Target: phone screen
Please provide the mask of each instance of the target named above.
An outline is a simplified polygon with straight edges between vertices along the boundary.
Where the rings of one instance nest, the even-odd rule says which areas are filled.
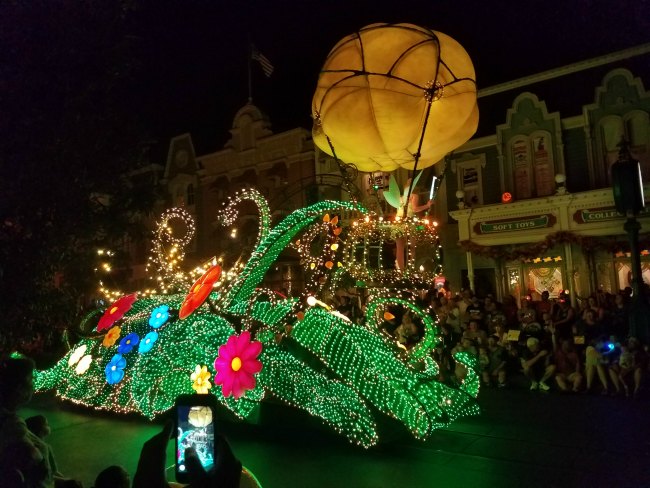
[[[185,450],[188,448],[194,448],[201,463],[206,471],[210,469],[214,463],[215,440],[214,417],[212,408],[207,405],[176,405],[177,416],[176,451],[176,472],[181,475],[187,473],[187,468],[185,462]]]

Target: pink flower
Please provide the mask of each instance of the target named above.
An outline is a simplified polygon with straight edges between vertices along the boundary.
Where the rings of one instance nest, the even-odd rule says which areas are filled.
[[[254,389],[256,382],[254,375],[262,370],[262,363],[257,359],[262,349],[262,344],[258,341],[250,341],[250,333],[246,331],[239,336],[234,335],[229,338],[226,344],[220,347],[214,365],[216,372],[214,383],[222,386],[222,392],[225,397],[232,395],[236,398],[240,398],[246,390]]]

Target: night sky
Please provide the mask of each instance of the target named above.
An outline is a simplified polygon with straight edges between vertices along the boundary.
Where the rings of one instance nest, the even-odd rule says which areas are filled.
[[[259,66],[253,65],[253,100],[270,118],[275,133],[298,126],[310,127],[310,103],[319,70],[328,52],[338,40],[366,25],[378,22],[411,22],[446,33],[461,43],[474,61],[479,88],[650,41],[650,0],[550,0],[546,1],[430,0],[363,1],[351,0],[240,0],[131,0],[123,3],[135,6],[128,13],[126,32],[139,60],[137,74],[123,97],[138,114],[159,147],[156,153],[164,156],[170,137],[185,132],[192,132],[198,154],[220,149],[228,138],[234,114],[247,100],[247,54],[249,37],[276,68],[271,78],[265,78]],[[3,24],[15,30],[25,28],[25,53],[48,46],[29,46],[39,32],[39,24],[56,24],[56,37],[68,31],[71,35],[85,23],[84,42],[100,42],[92,36],[107,36],[107,30],[87,26],[87,18],[68,14],[38,16],[35,9],[18,19],[4,18]],[[88,68],[72,64],[62,67],[73,84],[76,73]],[[13,61],[23,62],[26,55],[20,52]],[[31,77],[39,76],[38,68],[31,67]],[[45,70],[42,76],[45,84],[49,75]],[[51,110],[66,110],[63,106]]]
[[[594,0],[532,1],[408,0],[391,1],[289,0],[233,2],[209,1],[166,2],[164,7],[158,2],[141,12],[139,27],[146,42],[154,46],[157,70],[151,74],[160,114],[155,118],[156,132],[161,138],[186,131],[192,132],[199,152],[217,149],[226,141],[233,116],[247,100],[247,46],[249,37],[276,68],[270,79],[265,78],[259,66],[253,64],[253,101],[270,116],[274,132],[301,125],[309,128],[310,101],[320,68],[328,52],[338,40],[364,26],[376,22],[411,22],[446,33],[461,43],[474,60],[479,88],[650,41],[650,2],[643,0],[598,1]]]

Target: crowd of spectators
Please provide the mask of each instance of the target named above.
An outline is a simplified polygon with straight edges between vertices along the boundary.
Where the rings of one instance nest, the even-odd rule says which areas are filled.
[[[629,335],[629,293],[624,291],[615,295],[600,293],[578,300],[578,306],[574,308],[568,296],[561,293],[556,299],[551,299],[548,292],[543,292],[539,300],[533,301],[530,296],[523,298],[519,307],[513,297],[507,295],[500,304],[490,294],[482,300],[465,290],[460,296],[450,300],[443,296],[433,298],[432,304],[443,338],[436,351],[436,359],[440,358],[441,379],[448,383],[459,383],[466,373],[462,366],[453,365],[453,354],[458,351],[467,351],[476,355],[479,360],[483,385],[502,388],[514,384],[524,384],[531,390],[547,391],[599,393],[605,395],[618,395],[637,398],[649,370],[648,345]]]
[[[569,393],[590,393],[637,398],[650,369],[648,346],[629,334],[630,289],[616,294],[600,293],[577,300],[577,307],[572,306],[569,296],[562,293],[554,299],[545,291],[534,301],[531,296],[523,297],[518,304],[514,297],[506,295],[501,303],[489,294],[483,300],[466,290],[451,299],[445,293],[430,293],[419,301],[421,308],[428,309],[437,322],[440,339],[432,353],[440,369],[439,381],[457,386],[468,373],[463,365],[454,361],[454,354],[463,350],[477,356],[483,386],[499,388],[522,387],[545,392],[552,390]],[[380,330],[402,348],[408,349],[422,339],[424,332],[421,321],[408,311],[395,307],[390,310]],[[362,300],[347,296],[335,296],[335,308],[356,323],[364,320]]]

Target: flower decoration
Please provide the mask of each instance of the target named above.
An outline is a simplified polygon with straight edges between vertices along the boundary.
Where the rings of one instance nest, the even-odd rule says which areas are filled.
[[[77,365],[75,369],[75,372],[77,375],[81,375],[85,373],[89,368],[91,364],[92,360],[92,359],[91,355],[84,355],[80,360]]]
[[[211,373],[207,371],[207,366],[196,365],[195,372],[191,374],[191,379],[193,382],[192,388],[199,394],[207,394],[212,385],[209,380]]]
[[[118,353],[125,354],[131,352],[134,347],[138,344],[140,340],[138,335],[135,333],[130,333],[120,341],[118,348]]]
[[[220,265],[214,265],[194,283],[184,301],[179,312],[179,318],[183,319],[190,315],[201,305],[202,305],[209,295],[215,282],[219,279],[222,269]]]
[[[262,370],[262,363],[257,359],[262,349],[262,344],[258,341],[250,341],[250,332],[244,331],[240,336],[232,335],[226,343],[220,347],[214,365],[216,371],[215,384],[221,384],[224,397],[232,395],[236,398],[240,398],[246,390],[254,389],[256,382],[254,375]]]
[[[87,347],[85,344],[76,348],[70,356],[68,360],[68,365],[71,366],[75,365],[82,357],[85,354]]]
[[[123,379],[124,375],[124,369],[126,366],[126,359],[120,354],[116,354],[107,365],[105,369],[105,373],[107,382],[112,385],[118,383]]]
[[[160,305],[153,310],[150,316],[149,321],[150,326],[157,329],[163,325],[168,321],[169,317],[169,305]]]
[[[114,326],[108,331],[103,340],[102,345],[106,347],[110,347],[114,345],[117,340],[120,336],[121,332],[121,328],[118,326]]]
[[[139,353],[146,353],[150,351],[153,347],[155,343],[158,339],[158,332],[152,331],[145,335],[145,336],[142,340],[139,345],[139,350],[138,348]]]
[[[98,324],[97,329],[98,332],[108,329],[118,320],[123,317],[127,310],[128,312],[137,298],[137,294],[135,293],[129,295],[123,296],[106,309]]]

